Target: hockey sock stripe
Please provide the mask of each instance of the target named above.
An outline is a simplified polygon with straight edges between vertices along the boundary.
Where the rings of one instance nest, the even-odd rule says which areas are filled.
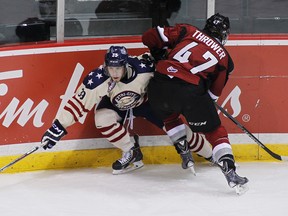
[[[65,110],[69,112],[73,117],[74,121],[77,122],[79,117],[80,116],[76,116],[76,115],[72,109],[66,106],[65,105],[64,110]]]
[[[122,130],[122,129],[126,129],[123,126],[118,123],[117,124],[113,124],[111,128],[111,126],[103,128],[98,128],[102,134],[103,135],[107,138],[107,137],[111,137],[115,134],[116,134]]]
[[[112,124],[112,125],[104,127],[97,127],[97,129],[99,129],[102,133],[106,133],[104,132],[108,131],[116,125],[117,124]]]
[[[197,133],[193,133],[192,139],[191,140],[189,144],[190,150],[197,153],[197,152],[201,151],[203,147],[205,142],[203,138],[204,137],[202,137]]]
[[[107,127],[102,128],[98,128],[104,137],[108,139],[111,142],[116,142],[123,138],[127,133],[126,129],[120,124],[118,123]]]
[[[197,145],[199,141],[199,134],[195,133],[192,133],[192,135],[191,140],[187,143],[189,143],[190,148],[195,148]]]
[[[111,140],[108,138],[107,139],[112,143],[116,142],[122,139],[127,133],[128,132],[124,129],[123,133],[118,136],[115,138]]]
[[[68,104],[65,106],[68,106],[69,104],[70,108],[73,108],[81,118],[83,116],[81,111],[76,104],[71,101],[68,101]]]
[[[74,102],[74,101],[73,101],[75,104],[77,107],[77,104],[81,107],[81,108],[83,111],[84,112],[88,112],[89,110],[85,108],[85,106],[81,103],[82,102],[78,100],[78,97],[77,99],[75,95],[74,94],[73,99],[76,101]],[[75,102],[77,102],[78,103],[76,104]]]

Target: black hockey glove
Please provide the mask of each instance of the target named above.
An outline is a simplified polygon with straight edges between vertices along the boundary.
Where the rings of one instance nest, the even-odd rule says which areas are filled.
[[[41,143],[46,143],[43,147],[44,150],[48,149],[47,148],[51,149],[61,138],[67,134],[67,132],[65,129],[57,119],[56,119],[50,128],[46,131],[42,137]]]
[[[146,65],[148,63],[152,63],[154,60],[153,55],[152,57],[151,53],[145,53],[143,54],[142,55],[142,60],[146,62]]]
[[[154,48],[150,50],[150,51],[151,54],[157,63],[159,60],[163,60],[167,59],[167,55],[168,55],[167,49],[164,49]]]

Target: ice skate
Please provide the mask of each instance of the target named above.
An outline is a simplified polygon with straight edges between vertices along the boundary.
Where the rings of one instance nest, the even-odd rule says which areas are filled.
[[[182,168],[184,169],[188,169],[189,167],[191,171],[195,176],[196,174],[194,167],[194,162],[191,151],[190,150],[188,146],[188,142],[186,140],[182,140],[180,141],[174,144],[174,145],[177,151],[180,155],[182,160]]]
[[[123,157],[114,162],[112,166],[113,170],[112,174],[116,174],[114,175],[126,173],[140,168],[144,166],[144,163],[142,162],[143,156],[142,151],[141,153],[140,147],[138,141],[139,138],[138,135],[135,135],[134,137],[135,141],[134,146],[127,152],[123,152],[122,156]]]
[[[235,188],[236,193],[239,195],[243,194],[244,193],[248,190],[248,184],[247,186],[248,180],[246,177],[242,177],[237,174],[233,169],[232,169],[227,172],[223,172],[223,173],[225,176],[229,186],[232,188]]]
[[[247,191],[249,189],[247,184],[249,180],[245,177],[242,177],[237,174],[234,166],[234,169],[228,166],[228,162],[226,161],[222,161],[224,162],[220,162],[218,165],[221,169],[226,179],[228,184],[231,188],[235,188],[236,194],[241,195]]]

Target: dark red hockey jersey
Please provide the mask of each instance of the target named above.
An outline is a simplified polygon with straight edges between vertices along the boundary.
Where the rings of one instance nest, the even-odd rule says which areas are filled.
[[[197,28],[187,24],[178,24],[173,27],[159,27],[151,29],[144,33],[142,37],[143,42],[150,50],[156,48],[161,49],[166,48],[171,49],[168,56],[167,60],[160,60],[157,65],[156,70],[160,73],[173,77],[177,77],[188,82],[196,85],[199,83],[200,77],[211,80],[211,85],[209,90],[215,95],[219,97],[227,81],[229,73],[231,73],[233,69],[233,62],[228,53],[219,41],[209,36]]]

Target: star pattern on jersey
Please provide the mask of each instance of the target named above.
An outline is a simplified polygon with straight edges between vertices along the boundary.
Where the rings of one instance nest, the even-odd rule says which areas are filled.
[[[142,62],[139,66],[142,68],[146,68],[146,65],[143,63]]]
[[[87,83],[87,84],[91,86],[93,84],[93,80],[91,79],[89,79]]]
[[[97,73],[96,77],[99,79],[100,79],[104,76],[102,74],[98,73]]]
[[[96,78],[100,79],[104,76],[102,74],[98,73],[97,73],[95,77],[98,77]],[[94,83],[92,78],[88,80],[87,84],[91,86],[93,83]],[[91,76],[95,73],[93,72],[91,72],[90,71],[89,76]]]

